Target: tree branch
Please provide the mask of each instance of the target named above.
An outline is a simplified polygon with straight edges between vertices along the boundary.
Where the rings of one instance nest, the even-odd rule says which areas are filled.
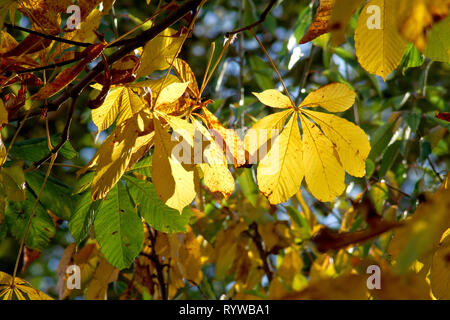
[[[164,30],[172,25],[185,16],[189,12],[195,10],[202,0],[189,0],[184,3],[175,11],[168,15],[165,19],[139,35],[131,39],[125,40],[119,43],[123,46],[112,54],[107,58],[108,66],[119,60],[132,51],[142,46],[147,42],[154,38]],[[72,96],[78,96],[84,88],[104,70],[104,65],[103,61],[99,61],[96,66],[92,69],[76,84],[63,92],[55,99],[48,104],[48,111],[50,112],[58,110],[61,105]],[[41,115],[41,108],[38,108],[30,112],[30,117]],[[25,115],[22,113],[18,113],[9,121],[14,121],[22,119]]]
[[[29,69],[14,71],[15,73],[20,74],[35,72],[44,70],[51,69],[69,64],[78,61],[82,59],[82,57],[78,58],[75,58],[68,60],[44,66]]]
[[[250,29],[264,22],[267,16],[275,4],[276,4],[277,0],[270,0],[269,4],[268,5],[261,15],[259,20],[249,25],[232,31],[225,34],[225,38],[226,36],[227,38],[233,35]]]
[[[48,160],[61,149],[65,142],[69,140],[69,132],[75,108],[76,101],[78,97],[79,96],[76,96],[72,97],[72,102],[69,109],[63,131],[61,135],[61,139],[60,141],[46,156],[39,160],[33,163],[33,165],[26,170],[30,170],[29,171],[39,168],[42,164]]]
[[[168,290],[169,284],[165,282],[164,273],[164,269],[165,265],[161,263],[158,256],[155,251],[155,247],[157,235],[158,230],[155,230],[149,226],[148,225],[149,231],[149,236],[151,243],[151,253],[150,260],[154,263],[157,274],[157,277],[159,285],[161,298],[163,300],[168,300]],[[170,269],[170,263],[168,268]]]
[[[4,26],[14,29],[22,31],[39,36],[40,37],[64,43],[82,47],[87,47],[91,45],[90,43],[87,43],[70,40],[59,37],[46,34],[30,29],[7,23],[4,23]]]

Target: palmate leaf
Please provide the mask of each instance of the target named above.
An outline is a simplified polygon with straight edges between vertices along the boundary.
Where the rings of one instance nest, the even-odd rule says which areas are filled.
[[[370,145],[367,137],[363,130],[348,121],[333,115],[309,110],[304,108],[321,106],[329,111],[337,112],[344,111],[353,105],[356,94],[344,84],[334,83],[320,88],[310,93],[297,108],[291,107],[285,111],[273,114],[258,121],[252,128],[261,131],[275,129],[282,130],[280,135],[274,137],[270,134],[266,134],[264,139],[258,141],[252,151],[258,151],[263,144],[272,144],[269,152],[265,155],[258,154],[263,157],[258,165],[257,176],[259,189],[266,195],[272,204],[277,204],[286,201],[297,192],[304,177],[310,191],[319,201],[331,201],[345,190],[345,171],[352,175],[359,177],[363,176],[365,172],[365,161],[370,151]],[[263,94],[256,95],[261,102],[274,106],[275,101],[283,103],[286,99],[279,98],[276,100],[270,97],[282,95],[271,91],[269,95]],[[297,113],[300,117],[303,134],[301,139],[298,126]],[[250,147],[252,140],[249,136],[251,131],[246,136],[246,147]],[[282,128],[288,116],[294,113],[286,126]]]
[[[124,183],[120,182],[109,192],[107,197],[100,206],[94,221],[95,236],[100,246],[101,251],[108,261],[116,268],[121,269],[129,267],[142,248],[144,240],[144,231],[142,221],[134,207]]]
[[[0,271],[0,300],[53,300],[52,298],[41,291],[34,288],[26,281],[20,278],[16,277],[14,280],[14,286],[12,286],[13,282],[13,278],[10,275]]]

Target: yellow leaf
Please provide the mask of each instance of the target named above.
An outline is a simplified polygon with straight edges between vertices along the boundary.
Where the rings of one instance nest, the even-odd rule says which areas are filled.
[[[194,167],[192,163],[181,163],[180,155],[172,150],[176,147],[182,147],[183,152],[192,152],[191,147],[193,146],[189,142],[184,140],[180,142],[172,141],[171,136],[163,127],[159,119],[154,118],[155,138],[154,136],[155,147],[153,156],[152,175],[152,179],[157,193],[161,200],[169,206],[176,209],[181,213],[184,207],[190,204],[196,196],[196,184],[194,180]],[[190,131],[189,127],[180,128],[173,127],[174,131],[180,132],[183,131]],[[183,154],[182,157],[189,157],[191,160],[191,155],[187,155]],[[171,123],[172,127],[175,124]]]
[[[131,156],[128,168],[129,169],[141,159],[150,149],[153,145],[154,135],[154,131],[151,132],[142,136],[138,136],[138,137],[134,146],[131,152]]]
[[[236,131],[231,129],[227,129],[222,125],[217,117],[205,107],[202,108],[203,113],[203,117],[205,122],[209,129],[213,130],[215,138],[215,142],[220,146],[228,158],[230,162],[233,162],[236,168],[245,163],[245,150],[243,142],[236,132]]]
[[[188,89],[190,95],[194,98],[198,98],[200,95],[197,82],[194,74],[189,65],[183,60],[178,58],[174,60],[173,67],[174,70],[177,74],[180,79],[184,82],[188,82],[189,84],[187,89]],[[172,59],[168,59],[168,63],[170,63]]]
[[[277,90],[273,89],[269,89],[259,93],[253,92],[253,94],[257,97],[259,101],[265,105],[275,108],[292,108],[294,107],[290,99],[286,96]]]
[[[0,31],[1,40],[0,43],[0,54],[3,54],[9,51],[14,48],[18,45],[18,43],[8,32],[4,31]]]
[[[205,127],[196,121],[195,126],[207,140],[208,144],[203,152],[203,162],[199,164],[204,176],[204,183],[212,193],[220,192],[226,200],[234,190],[234,180],[228,168],[226,159],[223,152]]]
[[[342,112],[348,109],[354,104],[356,93],[351,89],[347,85],[339,83],[333,83],[324,86],[310,93],[302,102],[299,106],[302,107],[315,107],[320,106],[331,112]]]
[[[281,264],[277,271],[277,273],[284,282],[288,284],[291,284],[296,275],[301,272],[303,266],[303,262],[300,256],[299,252],[291,248],[289,248],[283,259]]]
[[[120,109],[119,114],[117,120],[117,125],[119,125],[123,122],[139,112],[146,106],[140,97],[129,88],[126,88],[124,91],[120,101]]]
[[[131,158],[133,147],[134,146],[139,133],[138,122],[138,115],[133,116],[135,117],[129,119],[120,126],[116,128],[104,142],[94,157],[98,165],[92,184],[92,196],[93,200],[105,198],[108,193],[121,177],[128,167]]]
[[[147,87],[151,89],[152,93],[152,94],[155,98],[160,92],[162,88],[160,87],[163,85],[167,86],[175,82],[179,82],[179,80],[176,76],[169,74],[165,80],[165,76],[159,79],[151,79],[127,84],[126,86],[132,88],[137,88],[141,89]],[[101,86],[99,86],[99,91],[101,88]]]
[[[144,102],[129,88],[121,87],[110,90],[103,104],[98,108],[92,110],[92,119],[99,131],[105,130],[111,126],[117,118],[117,125],[119,125],[126,120],[143,109],[145,106]]]
[[[226,229],[222,229],[218,232],[215,245],[214,256],[214,260],[216,264],[216,279],[221,280],[227,273],[232,266],[234,260],[236,255],[237,248],[238,238],[242,232],[248,228],[248,226],[242,222],[238,222],[231,225]]]
[[[192,283],[200,284],[202,280],[201,245],[201,237],[197,238],[194,233],[191,231],[183,235],[183,240],[180,244],[178,251],[178,263],[181,267],[181,271],[184,278]]]
[[[110,90],[104,102],[101,106],[97,108],[92,110],[91,114],[93,123],[98,127],[98,131],[103,131],[110,127],[114,122],[117,117],[119,111],[120,105],[120,98],[123,93],[125,89],[123,88],[117,88]]]
[[[355,32],[355,48],[357,57],[360,64],[367,72],[381,76],[385,80],[387,75],[393,71],[399,64],[408,43],[400,35],[397,28],[397,19],[395,1],[387,0],[370,0],[362,10],[358,20]]]
[[[302,163],[302,148],[300,135],[297,120],[297,115],[293,115],[279,136],[275,139],[269,152],[261,159],[257,169],[257,178],[260,191],[269,199],[270,203],[275,204],[281,203],[286,201],[297,192],[300,187],[304,174]]]
[[[405,270],[417,259],[424,257],[438,247],[441,236],[446,229],[450,227],[450,212],[448,209],[450,206],[450,189],[445,189],[443,183],[440,188],[432,195],[427,194],[425,201],[420,204],[413,215],[406,220],[406,225],[395,231],[394,236],[389,245],[388,250],[389,254],[396,260],[396,267],[401,271]]]
[[[156,37],[146,43],[141,58],[141,65],[137,73],[137,78],[149,75],[156,70],[161,70],[169,68],[170,65],[167,61],[167,59],[173,59],[183,41],[183,36],[176,36],[177,31],[168,27]]]
[[[321,201],[331,201],[343,192],[345,188],[344,177],[345,179],[345,173],[339,160],[336,149],[329,139],[323,134],[317,126],[303,116],[301,117],[303,132],[303,164],[305,175],[305,179],[309,189],[314,196]]]
[[[321,129],[336,147],[339,157],[339,159],[345,171],[351,175],[357,177],[362,177],[365,173],[365,162],[371,148],[370,143],[365,133],[361,128],[350,122],[334,115],[318,112],[308,111],[304,111],[305,114],[310,117],[319,125]]]
[[[13,279],[10,275],[0,271],[0,299],[5,300],[10,300],[14,299],[23,300],[53,300],[52,298],[41,291],[34,288],[26,281],[20,278],[16,277],[14,280],[14,287],[13,284]]]
[[[88,286],[86,293],[86,300],[106,300],[107,296],[107,291],[109,283],[117,280],[119,272],[119,270],[114,267],[104,258],[102,258]]]
[[[251,157],[255,158],[258,151],[267,141],[273,138],[274,134],[278,135],[285,123],[289,116],[294,112],[293,109],[290,109],[272,114],[265,117],[260,120],[253,125],[244,138],[244,144],[245,148],[249,153]],[[275,130],[277,132],[272,133],[271,130]]]

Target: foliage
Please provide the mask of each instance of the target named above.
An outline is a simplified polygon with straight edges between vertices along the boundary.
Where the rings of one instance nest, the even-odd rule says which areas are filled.
[[[144,1],[87,0],[69,1],[19,0],[1,2],[0,7],[0,299],[73,299],[79,297],[93,299],[449,299],[450,190],[448,185],[449,141],[450,0],[384,0],[256,1]],[[374,265],[381,267],[381,290],[367,286],[368,267]],[[70,29],[66,8],[74,2],[80,9],[80,24]],[[81,275],[80,289],[67,286],[72,276],[67,270],[75,264]]]

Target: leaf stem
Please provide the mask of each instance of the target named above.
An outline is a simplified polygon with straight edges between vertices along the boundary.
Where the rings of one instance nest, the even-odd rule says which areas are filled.
[[[268,59],[272,67],[276,73],[283,87],[286,94],[290,100],[293,106],[295,106],[295,104],[291,97],[283,80],[279,72],[270,56],[264,46],[259,39],[252,29],[249,29],[249,30],[258,43],[260,47],[263,51]]]

